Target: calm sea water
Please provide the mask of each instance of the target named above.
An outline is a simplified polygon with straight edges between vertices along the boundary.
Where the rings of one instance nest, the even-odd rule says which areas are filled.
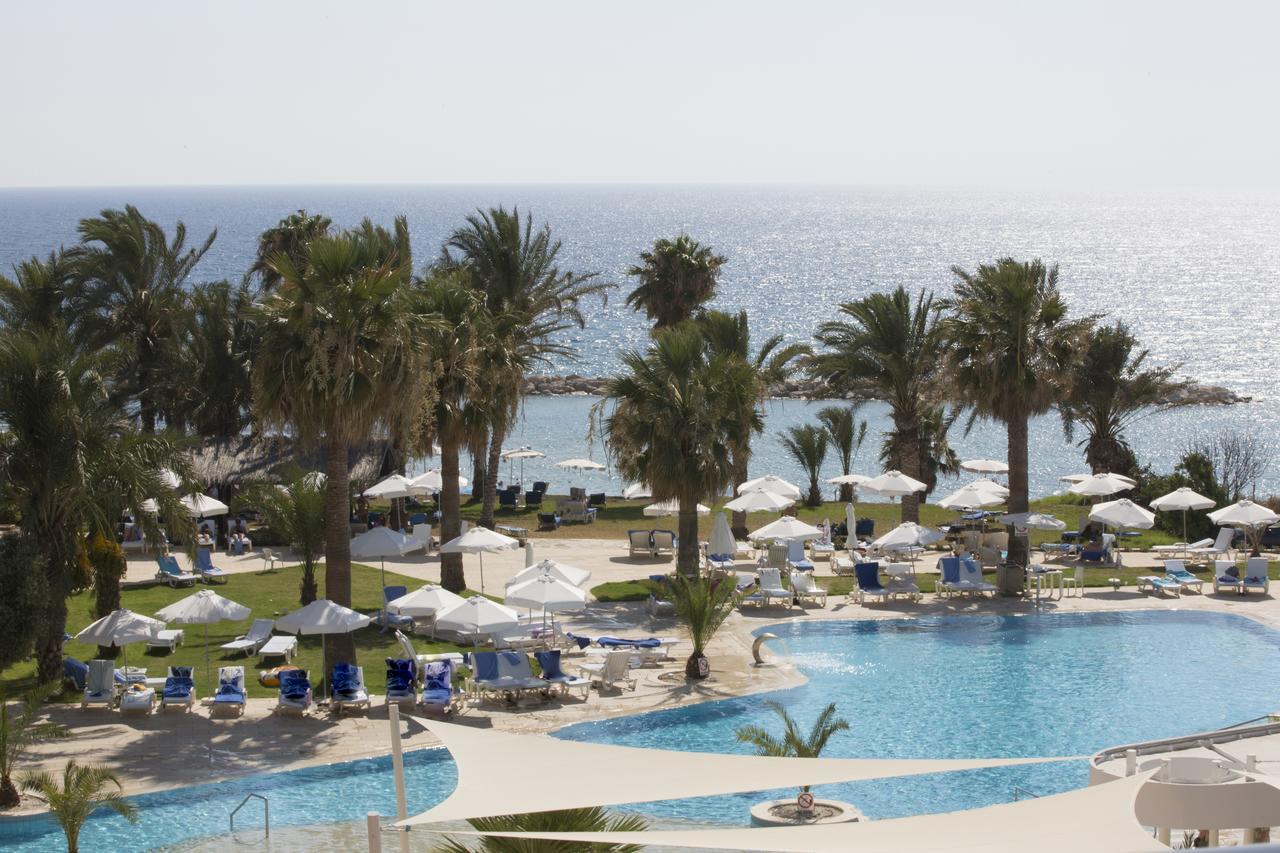
[[[217,228],[219,237],[194,278],[239,280],[250,262],[258,234],[295,208],[326,212],[341,226],[407,214],[418,259],[431,259],[448,233],[474,208],[502,204],[530,211],[564,241],[563,266],[576,271],[596,271],[622,286],[607,302],[587,305],[588,327],[565,335],[581,355],[576,362],[551,365],[551,371],[601,375],[616,367],[619,349],[642,346],[648,329],[642,317],[623,307],[627,268],[656,237],[687,231],[729,257],[715,305],[748,311],[757,338],[780,332],[791,340],[809,340],[817,324],[834,316],[838,303],[896,285],[950,291],[952,263],[969,268],[1002,255],[1037,256],[1061,263],[1063,289],[1077,311],[1106,313],[1127,320],[1150,348],[1155,364],[1181,363],[1185,374],[1253,396],[1257,403],[1225,409],[1198,409],[1148,419],[1135,427],[1130,437],[1145,459],[1167,468],[1192,438],[1232,427],[1249,428],[1280,448],[1280,402],[1271,355],[1280,325],[1280,193],[1035,194],[808,187],[413,187],[0,190],[0,268],[75,240],[78,219],[129,202],[164,224],[184,220],[194,240]],[[586,402],[533,400],[528,404],[522,442],[547,450],[553,462],[585,450]],[[1034,430],[1032,491],[1051,491],[1058,475],[1082,469],[1081,454],[1065,443],[1051,418]],[[799,470],[783,458],[773,432],[807,415],[807,406],[786,402],[771,411],[769,435],[759,443],[753,473],[776,472],[795,479]],[[1000,457],[1004,442],[999,430],[983,424],[954,442],[964,451]],[[526,465],[526,474],[568,482],[545,463]],[[605,489],[608,476],[578,476],[572,483]],[[871,423],[877,445],[882,418]],[[1266,490],[1280,490],[1273,471]]]

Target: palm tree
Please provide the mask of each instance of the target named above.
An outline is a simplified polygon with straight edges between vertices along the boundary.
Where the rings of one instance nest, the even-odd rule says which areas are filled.
[[[65,253],[60,250],[50,254],[45,261],[34,257],[15,266],[13,279],[0,276],[0,325],[11,328],[47,329],[63,325],[67,319],[67,312],[76,292],[76,268]]]
[[[639,285],[626,297],[625,304],[636,310],[643,310],[654,323],[654,331],[667,328],[692,318],[699,308],[714,297],[720,269],[727,261],[726,257],[714,254],[710,247],[702,245],[686,234],[672,239],[658,239],[651,250],[640,253],[641,264],[631,268],[627,274],[639,279]]]
[[[21,780],[22,789],[37,793],[45,799],[54,818],[62,828],[67,842],[68,853],[78,853],[79,834],[88,818],[100,808],[106,808],[117,813],[131,823],[137,823],[137,808],[122,795],[122,787],[114,772],[102,767],[77,765],[74,759],[68,759],[60,782],[50,773],[28,773]],[[103,790],[114,784],[116,791]]]
[[[849,405],[824,407],[817,412],[817,416],[828,436],[830,444],[835,450],[841,466],[842,476],[852,473],[854,461],[865,440],[868,424],[866,420],[858,421],[857,416],[862,404],[854,403]],[[853,502],[854,484],[846,483],[840,485],[839,500],[843,503]]]
[[[703,335],[697,326],[690,323],[657,332],[647,352],[628,351],[622,354],[624,372],[608,379],[599,410],[611,402],[614,408],[603,420],[605,440],[621,474],[628,480],[649,483],[654,499],[679,501],[677,569],[684,574],[697,574],[699,561],[696,506],[705,496],[721,494],[731,478],[731,440],[738,425],[733,422],[755,394],[755,377],[750,367],[734,357],[709,356]]]
[[[252,391],[250,368],[257,336],[251,318],[253,299],[247,283],[234,289],[223,281],[195,286],[190,292],[184,342],[181,350],[182,368],[168,373],[173,378],[167,391],[170,403],[160,406],[167,424],[188,426],[201,437],[231,438],[240,435],[249,420]]]
[[[445,242],[443,262],[447,265],[468,267],[473,284],[483,290],[487,310],[495,323],[492,352],[485,354],[484,430],[474,429],[473,434],[487,432],[487,442],[477,442],[479,469],[483,474],[481,525],[493,527],[501,450],[522,399],[524,378],[535,365],[546,362],[552,357],[575,358],[575,349],[554,339],[568,328],[586,326],[579,304],[588,295],[603,294],[614,285],[598,280],[598,273],[579,274],[561,270],[558,265],[561,242],[553,239],[547,224],[535,230],[532,217],[498,207],[468,215],[464,226],[454,231]]]
[[[804,470],[809,480],[809,487],[805,502],[807,507],[817,507],[822,505],[822,496],[819,482],[828,447],[828,435],[825,430],[810,424],[790,427],[779,435],[779,439],[784,447]]]
[[[1188,384],[1174,379],[1178,366],[1146,368],[1149,349],[1138,349],[1138,340],[1122,321],[1110,325],[1097,327],[1089,333],[1081,356],[1072,363],[1069,395],[1058,406],[1067,440],[1072,442],[1077,425],[1085,430],[1086,436],[1080,442],[1092,472],[1134,473],[1138,467],[1137,460],[1124,435],[1124,430],[1144,415],[1187,404],[1179,396]]]
[[[797,723],[780,703],[767,699],[763,704],[778,716],[783,725],[782,737],[773,735],[760,726],[748,725],[738,728],[735,734],[738,741],[756,746],[758,754],[765,756],[813,758],[819,757],[834,734],[851,729],[848,720],[836,717],[836,703],[830,703],[818,715],[807,736],[802,734]],[[802,786],[801,791],[808,791],[810,786]]]
[[[103,618],[121,607],[121,583],[127,571],[127,562],[122,548],[112,535],[110,539],[105,531],[98,527],[85,541],[85,553],[92,567],[95,617]],[[114,659],[120,650],[114,645],[99,645],[97,655],[98,659]]]
[[[641,832],[648,828],[648,822],[638,815],[613,814],[600,807],[582,808],[472,819],[467,822],[475,829],[482,832],[523,832],[527,833],[568,832]],[[474,848],[457,839],[448,838],[435,848],[440,853],[576,853],[583,850],[590,850],[599,853],[632,853],[641,849],[641,845],[611,844],[587,844],[549,840],[485,836],[478,839]]]
[[[117,349],[116,378],[125,397],[136,402],[143,431],[155,432],[161,383],[168,367],[176,363],[187,315],[184,283],[213,242],[217,231],[212,232],[199,247],[187,249],[185,224],[177,222],[171,242],[160,225],[144,217],[136,207],[128,206],[123,210],[104,210],[99,217],[80,221],[81,245],[70,251],[84,295],[79,312],[82,331],[89,347]]]
[[[78,353],[65,330],[30,332],[7,330],[0,337],[0,421],[8,428],[0,445],[0,490],[13,498],[21,513],[21,533],[40,558],[47,576],[47,599],[41,621],[44,627],[37,645],[37,678],[42,682],[60,680],[62,673],[62,648],[67,618],[67,597],[75,580],[82,531],[112,530],[121,513],[151,497],[160,504],[158,516],[144,514],[140,520],[149,536],[157,536],[160,524],[179,537],[192,526],[175,492],[162,484],[159,472],[166,467],[189,479],[189,463],[177,444],[165,436],[137,434],[127,415],[112,401],[95,353]]]
[[[755,377],[753,392],[742,397],[742,409],[732,421],[730,439],[733,494],[737,496],[737,486],[748,479],[752,437],[763,432],[764,424],[762,406],[772,387],[786,379],[792,362],[811,351],[805,344],[783,345],[783,335],[774,335],[767,339],[752,356],[748,318],[745,310],[735,314],[711,310],[703,312],[698,320],[711,355],[735,359],[751,367]],[[746,528],[746,512],[734,512],[733,528]]]
[[[837,393],[855,392],[884,399],[890,407],[896,457],[894,467],[909,476],[919,479],[921,474],[918,451],[924,414],[939,394],[944,339],[939,317],[940,309],[931,293],[920,293],[913,301],[902,286],[890,293],[876,293],[839,307],[849,320],[824,322],[815,337],[827,349],[806,359],[808,374],[827,383]],[[901,520],[919,521],[919,499],[915,494],[902,498]]]
[[[34,687],[18,702],[0,701],[0,808],[10,808],[20,804],[20,796],[13,779],[14,770],[23,760],[29,748],[39,743],[71,736],[68,727],[39,719],[41,706],[59,686],[55,683]]]
[[[237,496],[234,505],[237,509],[252,508],[257,510],[269,528],[290,543],[301,554],[303,571],[299,592],[299,604],[305,606],[317,598],[315,568],[325,548],[326,491],[319,476],[312,472],[293,479],[284,489],[272,484],[256,484],[247,488]]]
[[[309,214],[302,208],[279,221],[277,225],[264,231],[259,238],[255,260],[248,273],[259,276],[264,291],[270,291],[280,283],[282,277],[270,265],[269,261],[274,255],[282,254],[290,258],[297,267],[305,262],[306,246],[311,240],[328,235],[332,222],[328,217],[318,214]]]
[[[972,407],[975,416],[999,421],[1006,425],[1011,514],[1028,511],[1028,424],[1031,416],[1041,414],[1064,398],[1069,385],[1072,360],[1079,355],[1081,339],[1093,325],[1093,318],[1068,319],[1066,303],[1058,290],[1058,266],[1047,267],[1038,259],[1025,263],[1002,257],[993,264],[980,265],[974,273],[952,267],[959,280],[946,324],[954,384],[961,402]],[[998,573],[998,584],[1006,594],[1015,594],[1022,589],[1027,542],[1010,528],[1009,557]]]
[[[372,228],[313,239],[306,245],[301,265],[284,253],[272,254],[265,263],[281,280],[260,302],[254,314],[261,334],[252,376],[254,408],[261,422],[289,429],[306,445],[324,448],[326,459],[325,596],[343,606],[351,605],[350,512],[350,450],[369,441],[379,426],[395,434],[402,424],[418,417],[424,403],[420,389],[424,362],[420,343],[425,324],[414,303],[409,260],[394,249],[396,238],[381,229]],[[354,643],[349,635],[328,635],[325,642],[330,660],[354,660]],[[408,230],[403,218],[396,219],[396,232]]]
[[[957,409],[948,412],[941,406],[929,406],[922,412],[917,442],[913,442],[914,450],[918,452],[919,478],[927,487],[921,494],[923,501],[935,491],[940,475],[955,475],[961,470],[959,457],[949,445],[948,433],[961,412]],[[895,444],[897,437],[896,432],[887,434],[881,448],[880,459],[882,464],[892,469],[906,450]]]
[[[705,653],[706,648],[723,623],[733,611],[737,603],[733,585],[721,579],[714,579],[677,573],[668,579],[670,596],[678,618],[690,633],[693,650],[686,662],[685,673],[687,678],[696,679],[705,678],[710,672],[710,665]]]

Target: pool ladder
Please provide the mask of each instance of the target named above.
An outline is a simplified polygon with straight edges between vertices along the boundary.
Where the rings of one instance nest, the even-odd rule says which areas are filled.
[[[1014,785],[1012,791],[1013,797],[1013,801],[1016,802],[1020,801],[1024,797],[1035,798],[1039,798],[1041,795],[1020,786]]]
[[[262,802],[264,810],[264,837],[269,839],[270,831],[269,808],[269,802],[266,797],[256,793],[251,792],[245,796],[237,807],[230,812],[229,821],[229,831],[232,839],[239,843],[243,843],[238,840],[235,835],[234,819],[237,813],[252,799],[256,799]]]

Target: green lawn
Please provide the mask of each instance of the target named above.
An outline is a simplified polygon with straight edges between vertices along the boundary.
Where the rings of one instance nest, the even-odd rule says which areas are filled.
[[[227,584],[213,587],[222,596],[252,608],[250,619],[235,623],[225,622],[209,626],[210,664],[216,678],[216,667],[233,664],[245,666],[249,696],[267,697],[276,695],[275,689],[260,686],[257,681],[257,658],[226,655],[217,646],[245,633],[254,618],[276,618],[297,608],[301,566],[292,566],[271,574],[244,573],[231,575]],[[172,626],[185,629],[185,640],[174,653],[147,652],[142,644],[128,646],[128,664],[145,666],[150,676],[163,676],[170,665],[193,665],[198,694],[205,695],[204,626]],[[372,626],[355,632],[358,663],[364,667],[366,683],[371,693],[385,692],[385,657],[403,657],[403,653],[393,634]],[[196,591],[190,588],[177,590],[161,585],[123,590],[122,607],[149,616],[169,604]],[[372,614],[381,607],[380,573],[377,567],[358,565],[353,567],[352,592],[354,609]],[[299,636],[299,650],[292,663],[310,670],[314,684],[322,670],[320,636]],[[93,599],[91,593],[83,592],[70,598],[67,632],[73,635],[92,622]],[[31,685],[35,664],[26,662],[0,672],[0,691],[8,696]],[[420,653],[461,650],[453,644],[412,637],[415,646]],[[65,645],[66,654],[86,661],[96,656],[96,647],[70,642]],[[421,586],[421,581],[389,572],[385,575],[389,585]],[[323,597],[323,566],[316,571]]]

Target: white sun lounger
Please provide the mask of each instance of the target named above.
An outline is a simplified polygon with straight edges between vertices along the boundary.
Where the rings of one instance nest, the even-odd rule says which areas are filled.
[[[81,709],[94,705],[100,705],[110,709],[114,703],[115,679],[115,669],[114,662],[109,660],[89,660],[88,665],[88,673],[86,677],[86,685],[82,695]]]
[[[166,649],[171,652],[176,650],[177,645],[183,641],[185,632],[181,629],[164,629],[159,631],[151,638],[146,643],[146,647],[150,650]]]
[[[259,650],[260,658],[283,657],[286,662],[290,661],[296,652],[298,641],[295,636],[285,635],[271,637]]]
[[[154,688],[141,684],[135,683],[127,686],[120,696],[119,709],[122,714],[137,714],[148,715],[154,710],[156,694]]]
[[[1230,558],[1231,545],[1236,532],[1234,528],[1224,528],[1219,529],[1217,537],[1213,544],[1205,547],[1197,547],[1189,548],[1186,553],[1188,558],[1197,558],[1206,561],[1223,558]]]
[[[593,684],[599,684],[601,689],[621,684],[627,685],[633,692],[636,688],[637,679],[631,675],[630,668],[631,653],[627,651],[615,651],[607,654],[601,662],[580,664],[579,668]]]
[[[793,571],[790,577],[794,596],[803,603],[805,601],[811,601],[825,607],[827,601],[827,592],[816,584],[811,572]]]
[[[901,597],[909,600],[918,601],[922,599],[922,594],[915,579],[910,563],[891,563],[886,565],[885,570],[888,580],[884,587],[891,597]]]
[[[220,648],[227,651],[248,654],[255,654],[271,638],[274,622],[270,619],[257,619],[251,625],[247,633],[230,642],[223,644]]]
[[[1157,594],[1168,592],[1178,597],[1181,597],[1182,586],[1179,582],[1168,577],[1150,576],[1142,576],[1137,578],[1137,587],[1139,592],[1149,590]]]

